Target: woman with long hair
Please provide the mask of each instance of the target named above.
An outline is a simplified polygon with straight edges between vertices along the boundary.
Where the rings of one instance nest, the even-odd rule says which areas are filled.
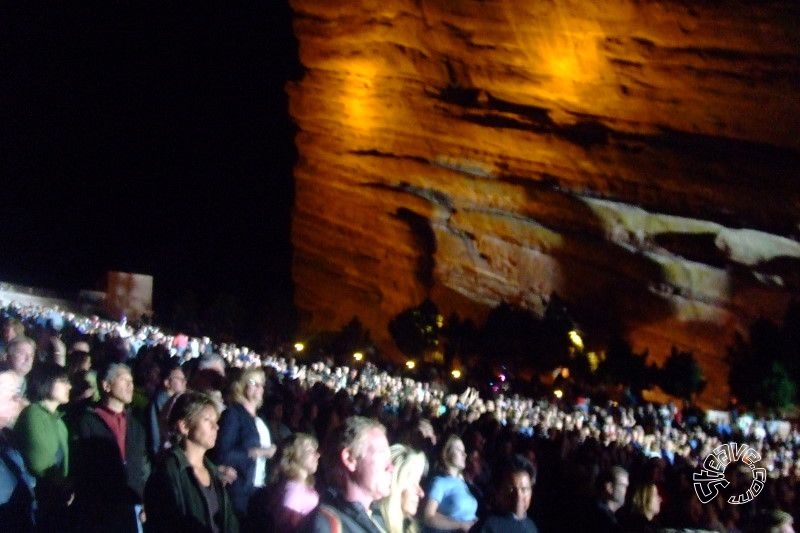
[[[174,445],[160,457],[160,462],[148,480],[144,496],[147,518],[145,524],[146,531],[155,533],[200,532],[237,533],[239,529],[230,499],[214,464],[205,456],[207,451],[214,447],[217,439],[219,412],[215,401],[204,393],[186,392],[178,397],[171,410],[168,421]]]
[[[660,512],[662,499],[659,494],[657,485],[651,482],[639,485],[634,490],[631,498],[629,512],[622,517],[621,522],[621,527],[622,531],[633,533],[643,533],[656,531],[656,525],[654,521],[656,517]]]
[[[272,442],[269,431],[265,423],[256,413],[263,403],[265,383],[265,373],[260,367],[251,367],[244,370],[231,385],[232,402],[222,414],[220,421],[219,436],[213,455],[218,464],[234,468],[236,472],[236,478],[229,487],[234,509],[241,519],[246,517],[249,501],[258,488],[265,486],[267,478],[267,464],[269,459],[273,457],[277,448]]]
[[[420,484],[428,466],[427,459],[424,453],[402,444],[395,444],[390,447],[392,462],[394,467],[390,495],[380,502],[380,511],[386,525],[388,533],[418,533],[419,525],[415,519],[420,501],[424,494]]]
[[[478,502],[469,489],[463,477],[463,472],[466,465],[466,452],[464,443],[458,435],[452,435],[445,442],[440,455],[439,473],[433,478],[428,493],[428,498],[423,509],[424,532],[437,533],[443,531],[468,531],[477,521]]]
[[[304,433],[295,433],[282,442],[280,456],[273,478],[273,482],[268,491],[268,497],[263,509],[254,509],[251,504],[251,518],[263,527],[253,527],[254,530],[263,531],[280,529],[287,532],[295,531],[302,519],[318,505],[320,497],[314,486],[314,475],[317,470],[320,456],[317,439],[312,435]]]

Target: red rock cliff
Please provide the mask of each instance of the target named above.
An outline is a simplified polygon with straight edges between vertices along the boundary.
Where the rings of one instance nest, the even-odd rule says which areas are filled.
[[[800,286],[800,194],[796,185],[800,163],[800,8],[796,2],[680,2],[532,0],[291,0],[305,75],[289,88],[291,113],[298,126],[295,210],[293,220],[295,299],[309,329],[337,328],[357,315],[379,341],[391,346],[386,324],[398,312],[430,295],[443,311],[479,318],[503,300],[539,311],[552,293],[558,294],[586,328],[598,332],[620,322],[637,349],[647,347],[658,362],[673,345],[695,352],[711,381],[703,402],[719,406],[727,400],[725,353],[733,333],[759,315],[779,319]]]

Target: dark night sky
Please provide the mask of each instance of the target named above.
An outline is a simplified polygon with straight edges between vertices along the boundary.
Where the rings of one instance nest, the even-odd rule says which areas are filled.
[[[187,3],[178,8],[156,2],[82,2],[33,7],[30,3],[6,2],[0,9],[0,173],[2,177],[3,235],[0,247],[0,280],[68,291],[95,287],[108,269],[153,274],[156,315],[167,316],[175,300],[190,290],[202,301],[220,293],[232,294],[252,314],[289,309],[292,297],[289,232],[293,186],[291,172],[296,157],[284,86],[301,75],[289,8],[285,0],[264,0],[249,2]]]

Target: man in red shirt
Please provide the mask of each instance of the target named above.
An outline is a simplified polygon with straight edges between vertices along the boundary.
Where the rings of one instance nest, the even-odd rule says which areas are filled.
[[[113,531],[117,533],[138,532],[138,521],[144,518],[141,508],[143,490],[150,470],[146,452],[144,429],[126,408],[132,402],[134,385],[131,371],[126,365],[117,363],[110,365],[102,375],[102,398],[100,404],[87,410],[80,419],[74,435],[76,450],[76,495],[75,508],[78,531]]]

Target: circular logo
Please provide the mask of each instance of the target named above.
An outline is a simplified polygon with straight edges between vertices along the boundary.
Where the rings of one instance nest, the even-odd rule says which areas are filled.
[[[727,501],[732,504],[743,504],[751,501],[762,491],[766,480],[766,469],[756,467],[755,463],[761,460],[760,454],[754,449],[746,445],[737,445],[737,443],[727,443],[717,447],[704,460],[701,471],[693,474],[694,489],[701,502],[705,504],[714,499],[719,493],[720,488],[726,488],[729,484],[724,475],[727,466],[733,462],[741,462],[748,466],[753,475],[753,480],[748,490],[744,493],[729,497]]]

